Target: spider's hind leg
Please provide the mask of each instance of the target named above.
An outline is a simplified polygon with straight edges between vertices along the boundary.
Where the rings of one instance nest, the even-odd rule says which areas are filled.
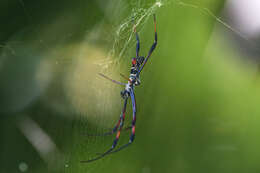
[[[132,144],[135,138],[135,132],[136,116],[136,105],[135,96],[133,91],[131,91],[130,94],[132,102],[133,114],[132,126],[131,127],[132,131],[130,137],[129,142],[124,145],[121,146],[115,150],[112,151],[107,154],[111,154],[119,151],[127,147],[131,144]]]
[[[119,139],[122,128],[124,124],[125,115],[127,103],[128,98],[126,98],[124,102],[124,105],[121,116],[120,117],[119,124],[119,128],[117,132],[116,137],[114,140],[112,145],[110,149],[107,150],[107,151],[93,159],[88,160],[84,160],[80,162],[83,163],[88,163],[93,161],[98,160],[102,158],[113,151],[116,146]],[[118,124],[115,126],[118,128],[117,126]]]
[[[121,91],[121,95],[124,100],[125,100],[123,110],[118,121],[114,127],[115,128],[111,128],[107,129],[108,131],[109,132],[94,134],[84,134],[82,135],[89,136],[108,136],[112,135],[117,132],[119,127],[122,126],[123,126],[123,124],[125,117],[126,106],[129,93],[123,93],[123,91]],[[127,131],[131,129],[131,126],[129,126],[127,127],[120,130],[122,131]]]
[[[118,126],[116,129],[117,124],[114,128],[110,128],[106,129],[108,131],[104,133],[90,134],[86,133],[88,134],[82,134],[85,136],[91,136],[89,137],[93,136],[91,137],[96,136],[108,136],[112,135],[117,132],[118,128]],[[126,127],[121,130],[122,132],[125,131],[131,130],[132,126],[128,126]]]

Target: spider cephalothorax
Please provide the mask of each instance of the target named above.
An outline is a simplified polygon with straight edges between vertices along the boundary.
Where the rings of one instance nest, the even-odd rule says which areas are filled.
[[[143,63],[145,58],[142,56],[141,56],[137,58],[137,62],[138,66],[141,66]]]
[[[130,91],[133,86],[135,86],[140,85],[141,81],[140,82],[140,78],[138,74],[140,67],[144,61],[144,57],[139,57],[135,58],[136,57],[132,58],[132,65],[129,77],[128,82],[125,87],[125,89],[120,92],[122,98],[124,99],[130,96]]]
[[[136,85],[140,85],[140,78],[138,73],[140,68],[144,61],[144,57],[138,57],[136,58],[132,58],[132,65],[129,78],[133,85],[138,86]]]
[[[140,67],[144,61],[145,58],[142,56],[139,57],[135,58],[137,57],[132,58],[132,66]]]
[[[135,135],[136,113],[136,104],[134,90],[135,86],[140,85],[140,77],[139,77],[142,70],[148,59],[149,59],[157,44],[157,40],[156,23],[155,16],[154,14],[155,33],[155,37],[154,42],[151,47],[146,58],[139,56],[139,52],[140,44],[138,33],[136,32],[136,28],[134,25],[134,30],[136,37],[137,42],[136,47],[136,57],[132,59],[132,64],[130,73],[129,78],[128,78],[123,75],[120,76],[122,76],[128,80],[128,83],[122,83],[112,79],[100,73],[101,76],[117,84],[125,86],[125,87],[121,92],[121,96],[124,100],[124,104],[123,107],[122,112],[118,121],[114,128],[109,132],[103,134],[99,134],[98,136],[102,136],[111,135],[115,133],[117,133],[112,145],[110,149],[107,150],[107,151],[93,159],[89,160],[81,161],[82,163],[86,163],[94,161],[99,159],[109,154],[120,151],[122,149],[128,146],[134,141]],[[129,96],[132,102],[133,119],[130,127],[127,127],[126,130],[131,129],[131,133],[130,137],[129,142],[124,145],[123,145],[116,149],[115,148],[119,139],[122,128],[123,128],[125,117],[127,103]]]

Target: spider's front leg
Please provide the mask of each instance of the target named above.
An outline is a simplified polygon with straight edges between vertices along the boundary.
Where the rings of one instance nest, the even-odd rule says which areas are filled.
[[[156,48],[157,42],[157,38],[156,23],[156,18],[154,13],[154,28],[155,30],[154,41],[148,53],[148,54],[144,60],[143,64],[142,65],[139,70],[138,75],[140,74],[143,68],[147,62],[155,48]]]
[[[136,42],[137,40],[136,45],[136,58],[140,57],[139,56],[140,46],[140,42],[138,34],[136,30],[136,26],[134,23],[134,32],[136,36]]]

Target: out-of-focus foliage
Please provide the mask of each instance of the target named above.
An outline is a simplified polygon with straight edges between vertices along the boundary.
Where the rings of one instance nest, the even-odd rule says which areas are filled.
[[[116,29],[124,19],[132,13],[132,8],[149,7],[155,1],[89,1],[85,0],[65,1],[2,0],[0,4],[1,14],[0,51],[0,111],[1,117],[0,172],[31,172],[35,173],[58,172],[96,172],[140,172],[144,173],[155,172],[204,173],[256,172],[260,169],[258,161],[260,156],[258,128],[260,110],[258,102],[260,96],[258,80],[252,69],[253,65],[240,59],[239,55],[220,32],[212,34],[217,20],[205,12],[205,8],[218,16],[225,2],[218,0],[205,1],[201,0],[192,5],[182,5],[176,1],[162,1],[166,3],[156,10],[158,37],[158,45],[142,74],[142,85],[136,88],[136,96],[138,111],[137,117],[136,140],[132,146],[118,153],[108,156],[101,160],[88,164],[81,164],[79,160],[88,160],[111,146],[114,137],[86,137],[84,133],[97,133],[113,126],[119,116],[122,104],[119,93],[122,88],[97,77],[99,71],[107,72],[111,77],[120,80],[119,72],[128,73],[131,56],[135,56],[134,38],[123,57],[115,66],[102,63],[111,49],[114,40]],[[141,53],[146,55],[152,43],[154,30],[151,16],[140,28]],[[119,144],[127,142],[129,132],[125,132]],[[128,123],[131,118],[131,109],[128,109]],[[189,4],[194,1],[182,1]],[[128,39],[127,35],[119,39]]]

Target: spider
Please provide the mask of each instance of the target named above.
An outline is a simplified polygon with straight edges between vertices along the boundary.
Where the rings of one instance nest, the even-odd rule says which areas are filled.
[[[110,149],[109,149],[105,152],[94,158],[89,160],[84,160],[80,162],[82,163],[86,163],[98,160],[109,154],[120,151],[128,146],[133,143],[135,136],[136,118],[136,114],[137,110],[136,107],[136,103],[134,91],[135,86],[141,85],[140,84],[140,74],[155,48],[156,48],[157,42],[156,21],[155,13],[153,16],[154,20],[155,36],[154,42],[151,47],[145,59],[143,56],[139,56],[140,44],[138,33],[136,31],[136,27],[134,24],[134,32],[136,36],[136,57],[132,58],[132,64],[130,72],[129,78],[125,77],[124,75],[120,74],[122,76],[128,80],[128,83],[122,83],[112,79],[108,77],[103,74],[99,73],[99,75],[109,80],[114,83],[125,86],[124,90],[121,91],[121,96],[124,101],[124,103],[122,111],[119,119],[112,131],[99,135],[95,135],[98,136],[102,136],[111,135],[117,132],[116,136]],[[133,116],[133,118],[131,126],[126,128],[127,129],[131,129],[131,133],[130,137],[129,142],[124,145],[123,145],[116,149],[116,148],[120,135],[122,129],[124,124],[126,110],[128,98],[131,97]]]

